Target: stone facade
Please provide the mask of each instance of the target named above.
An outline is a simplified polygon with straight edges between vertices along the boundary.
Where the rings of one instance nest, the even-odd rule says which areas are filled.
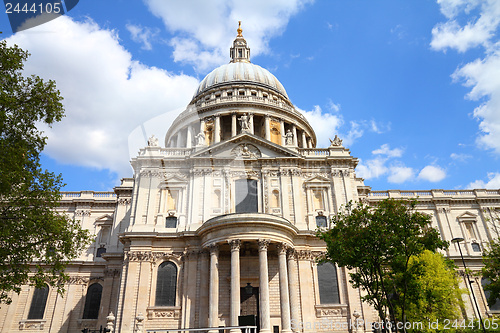
[[[49,289],[43,318],[28,319],[35,288],[25,285],[19,295],[13,295],[12,305],[0,307],[0,332],[79,332],[84,328],[98,329],[113,320],[117,332],[129,333],[161,329],[237,326],[239,315],[259,315],[260,332],[291,332],[346,331],[340,324],[354,320],[353,313],[357,311],[366,323],[378,321],[376,313],[360,300],[360,291],[350,287],[347,269],[336,268],[337,299],[335,303],[321,303],[317,260],[326,250],[324,243],[314,236],[318,227],[328,228],[329,218],[350,201],[364,200],[374,203],[385,198],[417,198],[418,210],[432,215],[432,222],[445,240],[463,236],[462,248],[469,268],[480,271],[482,251],[495,236],[489,223],[500,214],[500,190],[371,191],[354,172],[358,161],[336,136],[329,148],[316,148],[316,137],[307,120],[293,107],[281,83],[268,71],[250,63],[250,52],[240,30],[231,50],[232,61],[206,76],[186,110],[180,114],[166,134],[164,148],[154,136],[132,161],[134,177],[125,179],[111,192],[63,192],[60,211],[76,219],[95,236],[95,242],[66,269],[70,277],[64,297]],[[89,286],[99,284],[102,290],[96,318],[85,318]],[[474,290],[482,315],[490,315],[480,281],[476,279]],[[476,315],[470,297],[466,295],[466,314],[470,319]],[[460,265],[458,248],[453,244],[446,254]],[[116,319],[106,319],[111,312]]]

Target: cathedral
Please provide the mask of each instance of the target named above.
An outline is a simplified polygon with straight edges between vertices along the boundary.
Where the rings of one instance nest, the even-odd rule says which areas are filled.
[[[373,308],[361,301],[361,291],[350,286],[348,270],[331,263],[318,264],[317,260],[326,250],[325,243],[314,236],[318,228],[328,229],[331,217],[349,202],[363,200],[372,204],[387,198],[413,198],[417,200],[417,209],[432,216],[432,224],[445,240],[464,238],[460,243],[452,243],[445,254],[463,271],[460,249],[470,270],[480,271],[483,251],[495,236],[490,225],[500,214],[500,190],[484,190],[372,191],[355,172],[358,161],[336,136],[327,148],[318,148],[316,135],[308,120],[292,104],[283,85],[272,73],[250,61],[250,50],[240,28],[230,50],[230,62],[215,69],[202,80],[191,101],[166,132],[163,143],[153,136],[131,161],[134,172],[133,178],[124,178],[113,192],[62,192],[60,212],[80,221],[96,238],[92,245],[66,268],[70,278],[65,287],[66,293],[60,296],[55,288],[24,286],[20,294],[12,294],[12,303],[0,307],[0,332],[93,332],[106,327],[115,332],[128,333],[204,328],[211,332],[242,332],[236,326],[254,324],[261,333],[322,332],[372,332],[371,323],[380,321]],[[464,314],[467,318],[487,317],[500,312],[500,302],[490,308],[487,304],[482,278],[474,276],[471,284],[461,274],[462,287],[471,290],[462,296],[465,303]],[[359,328],[349,325],[356,319],[362,323]]]

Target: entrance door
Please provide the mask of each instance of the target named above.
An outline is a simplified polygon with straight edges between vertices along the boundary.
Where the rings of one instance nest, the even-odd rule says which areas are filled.
[[[259,287],[253,287],[251,293],[248,293],[245,289],[247,288],[240,288],[240,302],[241,300],[240,309],[240,316],[246,316],[253,315],[256,317],[257,333],[260,329],[259,312]]]

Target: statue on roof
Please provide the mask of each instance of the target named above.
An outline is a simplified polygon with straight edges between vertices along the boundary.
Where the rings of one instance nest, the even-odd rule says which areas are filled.
[[[329,139],[331,143],[330,147],[338,146],[342,146],[342,141],[344,140],[341,140],[336,134],[335,137],[332,141],[332,139]]]
[[[155,147],[159,146],[158,139],[159,138],[156,138],[154,134],[148,139],[148,146],[151,147]]]

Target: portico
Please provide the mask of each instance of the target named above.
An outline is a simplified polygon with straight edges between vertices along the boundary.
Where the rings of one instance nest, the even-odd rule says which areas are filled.
[[[227,292],[219,290],[220,269],[219,262],[219,257],[223,248],[230,253],[230,305],[229,326],[238,326],[238,317],[241,313],[240,304],[241,304],[240,293],[241,288],[252,285],[248,281],[252,281],[255,287],[256,281],[259,289],[258,302],[260,333],[272,333],[271,318],[269,276],[269,256],[277,257],[278,264],[281,328],[281,332],[291,333],[291,321],[298,318],[296,289],[290,290],[296,283],[296,260],[294,255],[293,238],[297,233],[297,229],[283,218],[265,214],[254,213],[252,214],[231,214],[218,217],[207,221],[197,232],[202,238],[208,240],[202,246],[210,252],[209,291],[209,318],[208,322],[210,327],[219,327],[219,296],[221,292]],[[258,267],[249,267],[253,274],[247,274],[246,278],[241,277],[241,257],[258,257]],[[259,280],[254,280],[256,275]]]

